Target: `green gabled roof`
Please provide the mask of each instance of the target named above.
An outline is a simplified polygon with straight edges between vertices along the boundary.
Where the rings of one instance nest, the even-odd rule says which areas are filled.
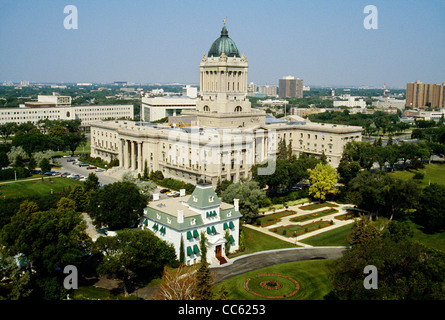
[[[220,220],[228,220],[236,218],[241,218],[242,216],[240,212],[239,211],[235,211],[234,208],[230,208],[228,209],[220,210]],[[228,217],[230,211],[231,215],[229,216]]]
[[[221,202],[213,189],[212,184],[206,185],[202,185],[198,184],[189,198],[187,202],[189,205],[198,208],[203,209],[216,206],[221,204]]]
[[[177,223],[177,217],[175,216],[161,211],[150,207],[146,207],[146,211],[144,215],[147,219],[148,218],[156,223],[159,223],[171,228],[178,230],[182,230],[199,227],[199,226],[203,225],[203,221],[201,215],[197,214],[192,216],[184,217],[184,223]],[[194,225],[190,224],[194,218],[196,221]],[[171,221],[168,224],[167,218]],[[157,215],[159,215],[160,219],[157,218]]]

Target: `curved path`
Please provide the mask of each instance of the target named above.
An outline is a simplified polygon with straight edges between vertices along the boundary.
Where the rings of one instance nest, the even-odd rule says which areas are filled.
[[[296,248],[292,248],[262,251],[250,254],[231,259],[227,264],[210,266],[211,270],[215,275],[215,283],[218,283],[234,276],[273,265],[297,261],[320,259],[336,259],[341,257],[344,251],[348,250],[349,247],[300,247]]]

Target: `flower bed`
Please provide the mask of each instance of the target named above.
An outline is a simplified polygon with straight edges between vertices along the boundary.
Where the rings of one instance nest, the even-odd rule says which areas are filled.
[[[321,221],[317,221],[303,225],[290,225],[271,229],[272,232],[275,232],[281,235],[289,237],[293,237],[310,232],[316,230],[332,225],[332,223],[333,222],[320,220]]]
[[[300,209],[305,210],[313,210],[325,207],[338,207],[338,205],[336,204],[334,204],[326,202],[324,203],[312,204],[300,207]]]
[[[265,217],[258,218],[259,223],[256,224],[262,227],[268,226],[276,223],[280,221],[281,218],[287,216],[296,214],[296,212],[291,210],[285,210],[273,214],[264,216]]]
[[[296,294],[299,290],[300,286],[296,280],[287,276],[278,274],[270,273],[263,274],[259,274],[255,277],[246,279],[243,285],[245,290],[249,292],[258,297],[268,299],[281,299],[290,297]],[[272,295],[273,292],[277,295]],[[251,285],[249,288],[249,282]],[[266,280],[262,279],[266,278]],[[270,293],[266,292],[269,291]]]
[[[332,214],[336,213],[339,211],[337,209],[331,208],[332,209],[327,209],[325,210],[299,216],[290,219],[290,221],[295,222],[301,222],[309,220],[316,218],[321,217]]]

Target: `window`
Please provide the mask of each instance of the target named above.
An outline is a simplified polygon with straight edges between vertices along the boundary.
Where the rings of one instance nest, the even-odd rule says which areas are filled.
[[[237,106],[234,110],[236,112],[241,112],[242,111],[242,107],[241,106]]]
[[[210,110],[209,105],[208,107],[207,105],[203,107],[203,111],[210,112]]]
[[[213,202],[214,200],[214,196],[210,196],[209,198],[209,202]]]

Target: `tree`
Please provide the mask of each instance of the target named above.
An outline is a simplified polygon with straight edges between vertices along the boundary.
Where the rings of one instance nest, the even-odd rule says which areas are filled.
[[[86,137],[83,133],[77,132],[67,132],[62,138],[65,144],[71,152],[73,156],[75,151],[79,146],[87,141]]]
[[[41,169],[43,172],[47,172],[51,170],[51,166],[48,159],[44,158],[40,161],[39,165]]]
[[[158,288],[153,300],[196,300],[196,267],[187,267],[187,268],[181,265],[175,270],[170,271],[166,268],[164,268],[161,285]]]
[[[66,291],[62,286],[64,281],[60,281],[61,272],[56,272],[68,264],[78,265],[83,255],[88,249],[91,243],[86,232],[86,224],[80,213],[67,209],[61,203],[58,209],[51,209],[47,211],[40,211],[35,203],[27,201],[23,203],[17,213],[11,218],[10,223],[4,226],[2,230],[0,240],[5,249],[6,255],[13,256],[22,253],[31,263],[28,267],[31,275],[36,291],[34,297],[41,299],[60,299],[66,297]]]
[[[80,212],[84,212],[87,208],[89,202],[89,198],[88,194],[82,186],[75,186],[71,191],[69,195],[68,194],[68,198],[73,200],[75,204],[75,211]]]
[[[425,231],[429,233],[440,232],[445,231],[445,186],[436,184],[431,184],[423,189],[420,197],[419,202],[418,210],[415,214],[415,219],[418,223],[424,227]]]
[[[445,271],[445,254],[429,249],[413,241],[405,234],[406,228],[400,225],[390,226],[396,222],[392,221],[383,231],[376,232],[353,245],[352,249],[345,252],[342,257],[334,262],[330,277],[334,288],[324,299],[358,300],[418,300],[445,299],[445,283],[443,275]],[[364,268],[369,265],[376,266],[378,273],[378,290],[369,290],[364,287]],[[364,228],[376,230],[376,226],[363,225]],[[368,234],[364,230],[361,234]]]
[[[354,178],[356,177],[359,172],[360,172],[361,168],[360,164],[356,161],[349,162],[347,161],[341,160],[337,170],[340,176],[339,178],[339,182],[343,183],[346,185]]]
[[[256,217],[262,200],[265,196],[265,192],[259,188],[258,182],[254,181],[241,181],[243,182],[230,184],[224,192],[223,190],[221,197],[224,202],[232,203],[235,198],[239,199],[239,210],[242,215],[242,219],[248,223],[253,221]]]
[[[196,273],[196,282],[195,295],[197,300],[212,300],[214,296],[212,289],[213,284],[214,280],[212,275],[208,266],[207,257],[207,240],[204,231],[202,231],[200,239],[200,248],[201,260],[200,265]]]
[[[90,173],[87,178],[87,179],[84,183],[84,190],[87,192],[93,191],[97,191],[99,187],[99,180],[96,174],[94,173]]]
[[[331,166],[327,164],[323,164],[319,163],[314,169],[308,169],[309,173],[309,180],[311,181],[311,185],[309,188],[309,193],[314,199],[324,201],[329,193],[330,194],[336,193],[335,185],[337,184],[339,175]]]
[[[109,274],[116,276],[123,281],[124,294],[127,296],[131,289],[133,283],[133,279],[138,275],[144,275],[145,277],[154,278],[160,275],[165,265],[173,266],[177,263],[175,251],[173,245],[166,242],[160,239],[149,230],[131,229],[124,229],[115,236],[103,237],[98,238],[95,244],[96,251],[103,253],[102,262],[97,269],[98,273],[102,275]]]
[[[36,159],[35,161],[34,157],[30,156],[32,157],[29,160],[28,165],[28,169],[30,170],[34,170],[36,168],[37,164]]]
[[[106,226],[113,230],[131,227],[137,224],[142,215],[147,202],[145,197],[139,193],[139,190],[135,184],[130,182],[116,182],[112,184],[105,185],[104,189],[91,193],[88,207],[88,211],[92,219],[95,226],[99,228]]]
[[[0,152],[0,170],[5,167],[9,166],[9,159],[6,153],[7,152]]]
[[[179,261],[180,265],[183,265],[185,261],[185,252],[184,241],[182,235],[181,236],[180,244],[179,255]]]

